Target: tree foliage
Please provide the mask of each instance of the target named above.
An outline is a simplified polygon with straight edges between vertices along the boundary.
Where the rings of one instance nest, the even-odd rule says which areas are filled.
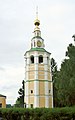
[[[54,97],[53,102],[55,107],[56,105],[54,104],[57,104],[57,85],[56,87],[57,81],[56,83],[57,79],[57,72],[58,74],[57,68],[57,64],[55,60],[53,59],[55,58],[51,58],[51,69],[52,75],[53,87],[53,95]]]
[[[24,79],[22,82],[22,89],[21,87],[18,91],[19,97],[17,98],[15,106],[18,107],[24,107]]]
[[[56,76],[57,76],[57,77],[54,88],[55,90],[57,88],[56,94],[57,93],[56,99],[58,102],[57,101],[56,106],[70,106],[75,105],[75,46],[73,44],[69,44],[69,46],[67,48],[66,54],[66,58],[64,60],[61,65],[60,71],[58,72]]]

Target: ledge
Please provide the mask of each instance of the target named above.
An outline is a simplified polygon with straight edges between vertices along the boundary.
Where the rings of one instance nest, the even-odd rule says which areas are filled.
[[[38,47],[34,48],[32,48],[28,51],[26,51],[25,55],[27,52],[38,51],[43,52],[47,52],[48,54],[52,54],[48,52],[43,48],[39,48]]]

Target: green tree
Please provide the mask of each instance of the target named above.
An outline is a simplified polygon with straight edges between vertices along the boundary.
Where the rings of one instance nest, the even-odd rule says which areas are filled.
[[[52,80],[55,80],[56,75],[57,71],[57,64],[54,59],[55,58],[51,58],[51,68],[52,76]]]
[[[18,92],[19,96],[16,101],[16,107],[24,107],[24,79],[22,82],[22,88],[20,88]]]
[[[57,97],[59,105],[57,106],[68,106],[75,105],[75,46],[73,44],[69,44],[69,46],[67,48],[66,57],[68,58],[64,59],[64,60],[61,65],[61,68],[58,75],[58,79],[57,77],[59,83],[57,93]]]
[[[51,58],[51,69],[52,75],[53,87],[53,98],[54,108],[56,106],[58,101],[57,98],[57,72],[58,74],[57,68],[57,64],[54,59],[55,58]]]

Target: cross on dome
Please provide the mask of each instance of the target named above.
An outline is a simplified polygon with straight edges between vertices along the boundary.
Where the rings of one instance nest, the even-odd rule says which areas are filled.
[[[36,21],[35,19],[34,24],[35,26],[39,26],[40,24],[40,20],[38,20],[38,5],[36,8]]]

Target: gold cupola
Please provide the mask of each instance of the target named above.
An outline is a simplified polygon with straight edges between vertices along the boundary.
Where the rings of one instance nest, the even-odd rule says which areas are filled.
[[[36,15],[36,19],[34,21],[35,28],[34,29],[34,33],[33,31],[34,35],[33,38],[31,40],[31,48],[44,48],[44,41],[41,36],[41,32],[39,27],[40,23],[40,20],[38,18],[38,10],[37,8]]]
[[[36,9],[36,18],[34,22],[35,27],[36,26],[39,26],[40,24],[40,20],[38,20],[38,6]]]
[[[41,25],[40,24],[40,22],[37,17],[35,21],[34,20],[34,25],[37,26]]]

